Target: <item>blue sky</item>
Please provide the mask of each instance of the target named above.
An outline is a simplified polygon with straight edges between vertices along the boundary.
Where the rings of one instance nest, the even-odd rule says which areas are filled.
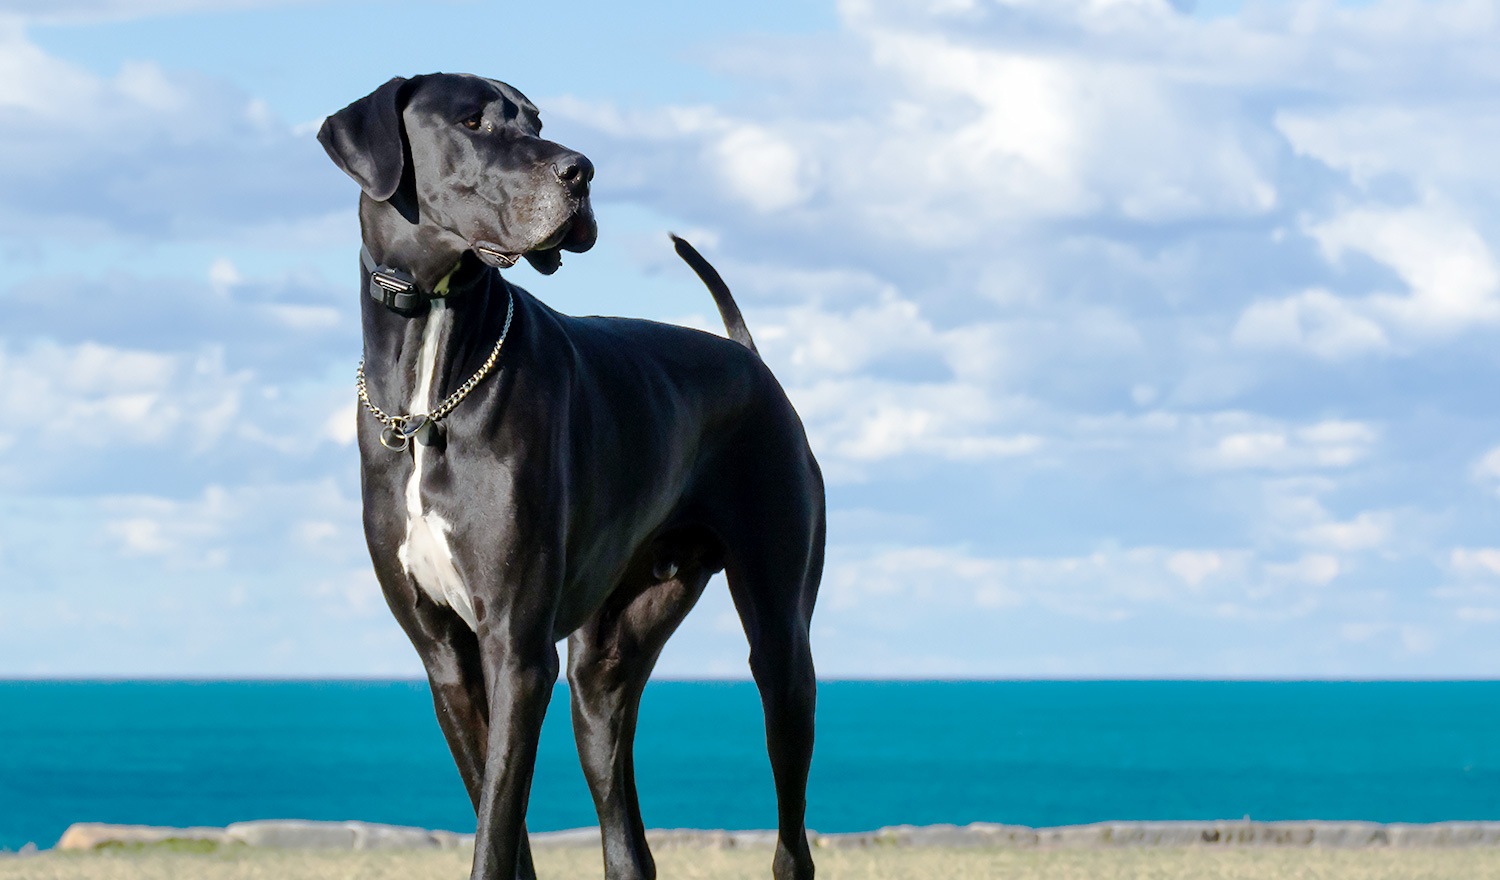
[[[378,596],[359,532],[352,375],[358,357],[355,190],[312,139],[319,120],[396,74],[466,70],[510,81],[540,105],[547,134],[592,158],[601,243],[546,279],[521,266],[511,278],[563,311],[643,316],[714,329],[711,300],[669,249],[668,229],[692,237],[730,280],[764,354],[797,404],[830,481],[829,563],[813,636],[824,676],[1492,676],[1500,672],[1500,427],[1493,403],[1500,329],[1500,177],[1490,156],[1500,128],[1497,0],[1379,0],[1359,3],[1126,0],[845,0],[829,4],[573,3],[564,15],[541,4],[0,0],[0,508],[0,675],[410,675],[421,668]],[[745,645],[720,581],[662,656],[660,675],[744,676]]]

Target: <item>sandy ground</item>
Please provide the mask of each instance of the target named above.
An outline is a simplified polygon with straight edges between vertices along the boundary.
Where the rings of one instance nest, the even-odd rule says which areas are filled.
[[[1500,880],[1500,849],[1436,850],[1364,850],[1163,848],[1098,851],[956,850],[916,848],[816,852],[819,880],[980,880],[985,877],[1024,880],[1303,880]],[[464,851],[322,852],[258,850],[235,847],[204,853],[151,850],[78,854],[49,852],[30,858],[0,858],[0,880],[314,880],[463,880],[468,874],[469,855]],[[656,853],[661,880],[767,880],[771,874],[769,849],[711,850],[679,848]],[[591,880],[602,877],[601,857],[591,849],[538,851],[537,868],[542,880]]]

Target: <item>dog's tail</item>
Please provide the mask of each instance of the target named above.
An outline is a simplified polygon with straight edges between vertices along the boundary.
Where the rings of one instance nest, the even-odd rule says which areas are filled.
[[[715,301],[730,339],[744,346],[758,356],[758,351],[747,328],[742,315],[727,286],[712,265],[686,240],[672,234],[671,238],[678,254],[696,273],[708,289]]]

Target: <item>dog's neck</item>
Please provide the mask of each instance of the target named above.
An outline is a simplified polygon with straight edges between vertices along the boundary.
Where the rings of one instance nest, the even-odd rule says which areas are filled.
[[[424,411],[475,373],[505,333],[507,314],[513,302],[519,312],[524,291],[509,284],[496,269],[486,266],[471,254],[464,258],[455,276],[462,276],[462,283],[447,296],[431,299],[426,307],[408,315],[387,307],[371,294],[372,274],[362,268],[360,289],[363,366],[369,396],[376,405],[393,414]],[[413,395],[420,385],[425,390],[423,406],[415,406]]]
[[[425,219],[412,224],[390,203],[375,200],[361,194],[359,213],[363,243],[376,264],[398,269],[411,275],[421,293],[426,296],[442,295],[446,286],[463,267],[465,253],[470,247],[463,238]]]
[[[427,326],[439,309],[452,328],[442,336],[447,341],[437,367],[440,374],[456,361],[471,359],[475,352],[486,353],[500,333],[508,297],[487,295],[511,289],[499,272],[480,261],[461,237],[430,222],[412,223],[388,203],[362,197],[359,210],[364,247],[377,265],[406,272],[430,305],[411,314],[398,313],[371,296],[371,273],[361,268],[362,319],[366,366],[374,392],[393,403],[405,397],[404,387]]]

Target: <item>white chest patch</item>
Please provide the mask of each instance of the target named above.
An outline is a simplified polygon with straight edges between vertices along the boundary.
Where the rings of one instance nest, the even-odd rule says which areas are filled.
[[[413,441],[413,470],[405,491],[407,522],[405,537],[398,551],[398,558],[404,570],[434,601],[451,607],[472,629],[477,631],[477,622],[469,592],[456,568],[448,537],[452,529],[451,523],[437,513],[425,509],[421,491],[426,446]],[[436,359],[444,336],[452,326],[452,314],[439,298],[432,303],[419,355],[417,377],[407,411],[411,413],[428,413],[436,403],[434,389]]]

